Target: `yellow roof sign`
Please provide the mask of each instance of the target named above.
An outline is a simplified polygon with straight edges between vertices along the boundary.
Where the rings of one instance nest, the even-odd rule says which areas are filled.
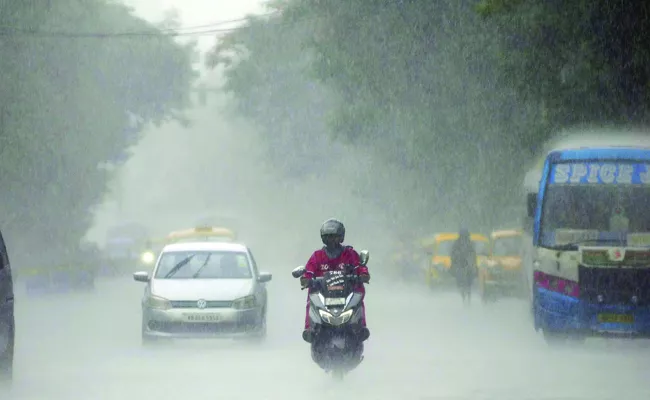
[[[220,227],[201,226],[194,228],[171,232],[166,238],[171,241],[188,238],[223,238],[231,240],[236,240],[236,233],[228,228]]]

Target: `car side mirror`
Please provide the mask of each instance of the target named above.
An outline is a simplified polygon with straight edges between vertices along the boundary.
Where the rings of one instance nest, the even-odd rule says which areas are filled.
[[[535,211],[537,207],[537,193],[528,193],[527,198],[527,213],[528,217],[534,217]]]
[[[272,279],[272,274],[270,273],[264,272],[260,272],[257,280],[261,283],[265,283],[271,281]]]
[[[302,276],[303,275],[305,271],[305,267],[304,266],[300,266],[296,268],[291,272],[291,273],[294,278],[298,278]]]
[[[133,273],[133,279],[138,282],[143,282],[145,283],[150,281],[149,273],[145,271],[141,271]]]
[[[366,266],[369,260],[369,251],[367,250],[362,250],[359,254],[360,261],[360,265],[365,266]]]

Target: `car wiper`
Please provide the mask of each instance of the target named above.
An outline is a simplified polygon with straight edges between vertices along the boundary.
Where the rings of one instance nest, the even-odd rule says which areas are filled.
[[[624,244],[622,240],[618,239],[587,239],[566,244],[551,246],[543,246],[543,247],[554,250],[561,251],[567,251],[578,250],[579,245],[591,243],[611,243],[615,242],[620,244],[620,246]]]
[[[189,263],[189,261],[196,255],[194,254],[191,255],[182,260],[173,267],[170,270],[164,277],[164,279],[167,279],[171,277],[179,270],[184,266]]]
[[[202,270],[208,263],[212,254],[211,252],[207,257],[205,261],[192,277],[193,279],[197,278]]]

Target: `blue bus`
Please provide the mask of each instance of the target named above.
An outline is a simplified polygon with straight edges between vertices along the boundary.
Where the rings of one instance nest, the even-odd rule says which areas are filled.
[[[527,216],[532,220],[529,274],[532,313],[535,329],[542,332],[548,343],[570,340],[583,340],[589,336],[614,337],[650,337],[650,146],[647,135],[641,144],[630,146],[608,146],[563,148],[550,151],[546,156],[539,178],[538,190],[527,194]]]

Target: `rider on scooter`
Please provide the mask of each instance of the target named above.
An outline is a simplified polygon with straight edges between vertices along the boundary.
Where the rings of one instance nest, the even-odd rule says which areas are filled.
[[[368,268],[360,264],[359,254],[354,250],[352,246],[342,246],[345,236],[345,228],[342,222],[335,219],[329,219],[322,224],[320,231],[320,235],[325,246],[321,249],[315,251],[306,264],[304,274],[301,280],[301,284],[304,288],[308,285],[311,278],[322,277],[325,272],[333,270],[345,270],[346,265],[350,265],[354,268],[352,272],[361,277],[361,282],[355,290],[365,295],[365,290],[363,283],[368,283],[370,278]],[[302,336],[305,341],[309,343],[312,341],[312,332],[310,328],[309,313],[309,298],[307,302],[305,324],[304,330]],[[366,326],[365,307],[362,300],[363,317],[362,320],[363,328],[359,335],[362,341],[368,340],[369,335],[369,331]]]

